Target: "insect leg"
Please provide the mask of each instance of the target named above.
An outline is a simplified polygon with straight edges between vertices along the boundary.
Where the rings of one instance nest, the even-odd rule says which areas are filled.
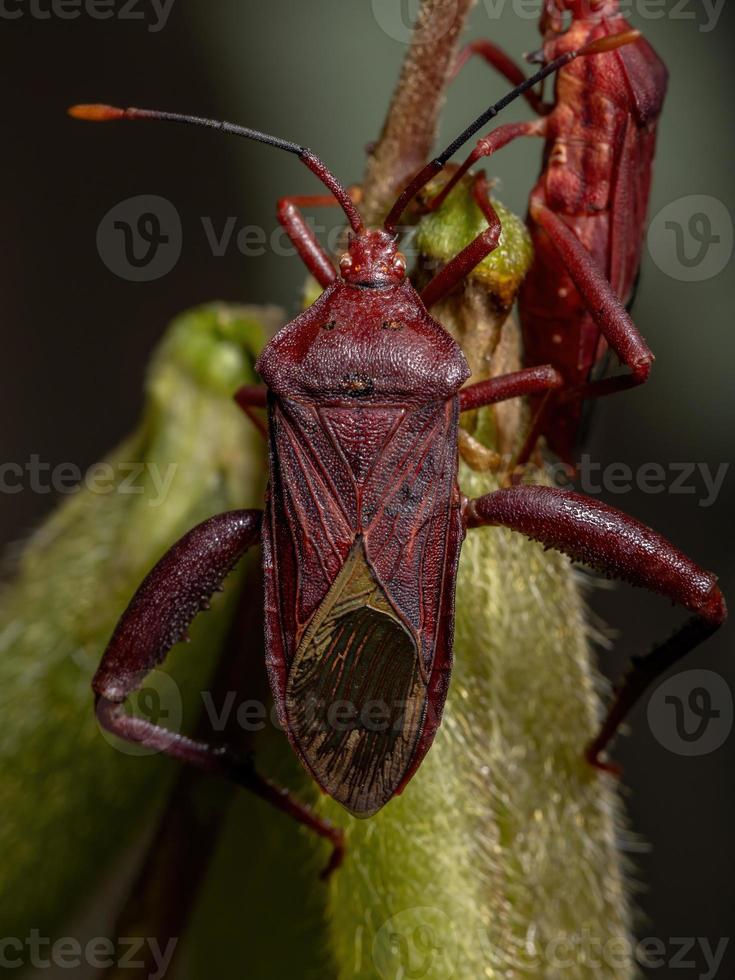
[[[514,398],[538,394],[549,394],[563,386],[564,382],[562,375],[549,365],[543,365],[500,376],[470,385],[460,390],[459,395],[460,412],[466,412]],[[478,442],[468,433],[460,428],[459,435],[459,446],[461,455],[475,470],[498,472],[504,468],[505,461],[500,454],[489,449]],[[515,459],[508,469],[508,477],[516,470],[517,464]]]
[[[565,393],[564,398],[596,397],[639,385],[647,380],[654,357],[613,288],[570,228],[546,206],[532,199],[530,206],[531,218],[545,230],[594,320],[609,345],[624,365],[630,369],[631,374],[602,380]]]
[[[265,409],[267,405],[267,387],[263,385],[244,385],[238,389],[234,397],[235,401],[262,435],[267,438],[267,427],[260,415],[256,413],[255,409]]]
[[[501,125],[480,140],[472,152],[453,174],[450,179],[436,196],[424,205],[428,211],[433,211],[440,207],[448,195],[469,169],[481,159],[487,158],[519,137],[528,136],[537,136],[542,137],[546,136],[547,124],[544,119],[527,122],[513,123]],[[485,210],[482,203],[477,201],[481,208]]]
[[[325,288],[337,278],[336,270],[330,257],[320,244],[304,217],[300,207],[335,207],[340,203],[331,195],[286,196],[278,201],[277,216],[307,268],[321,286]],[[359,199],[359,192],[352,188],[348,191],[353,200]]]
[[[468,502],[465,512],[466,525],[471,528],[486,525],[507,527],[613,577],[650,590],[695,613],[671,638],[655,647],[648,655],[634,658],[632,667],[616,694],[598,734],[586,750],[586,759],[598,769],[615,771],[615,766],[600,760],[600,756],[615,735],[621,723],[649,685],[663,673],[717,630],[727,618],[726,604],[714,575],[703,570],[662,536],[636,520],[607,505],[575,493],[539,486],[523,486],[500,490]]]
[[[610,283],[601,272],[579,240],[563,221],[542,203],[531,200],[530,215],[547,233],[551,242],[562,260],[595,322],[611,348],[631,373],[582,384],[559,393],[553,398],[556,404],[606,396],[635,387],[645,382],[649,376],[654,357]],[[523,465],[529,458],[547,423],[548,401],[540,407],[528,436],[517,458],[517,465]]]
[[[445,297],[485,258],[497,247],[501,231],[501,224],[489,198],[487,180],[483,173],[476,175],[472,190],[475,201],[488,222],[488,228],[464,249],[437,274],[422,291],[421,297],[427,309]],[[432,211],[438,208],[461,178],[479,159],[487,157],[520,136],[544,136],[546,132],[546,121],[542,119],[529,122],[508,124],[499,127],[478,142],[477,146],[438,194],[425,205],[427,210]]]
[[[488,197],[487,181],[484,173],[478,173],[473,184],[473,194],[478,205],[488,221],[488,228],[478,236],[434,276],[421,293],[421,299],[427,309],[439,302],[449,294],[471,271],[478,264],[497,247],[501,232],[501,223]]]
[[[223,513],[198,525],[168,551],[143,581],[115,629],[92,683],[96,698],[97,718],[104,728],[125,740],[142,744],[208,772],[222,775],[251,791],[331,842],[333,850],[325,875],[340,865],[344,852],[343,831],[321,820],[306,807],[258,773],[249,759],[240,757],[227,745],[214,746],[176,733],[126,713],[124,703],[129,695],[139,689],[145,678],[165,657],[170,648],[185,637],[188,626],[200,610],[207,608],[210,598],[226,576],[251,547],[259,541],[263,513],[255,509]]]
[[[549,365],[524,369],[520,371],[503,375],[470,385],[460,390],[459,395],[460,412],[465,412],[517,397],[537,394],[562,387],[564,380],[560,373]]]
[[[526,79],[526,74],[505,51],[488,40],[481,39],[468,43],[459,54],[452,77],[456,77],[469,60],[474,56],[479,56],[491,67],[514,86],[521,85]],[[531,89],[523,94],[531,107],[537,114],[543,114],[549,110],[539,95]]]

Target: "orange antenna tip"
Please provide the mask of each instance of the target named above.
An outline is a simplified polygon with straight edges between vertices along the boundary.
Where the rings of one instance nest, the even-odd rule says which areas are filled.
[[[107,105],[99,104],[79,104],[70,107],[67,111],[72,118],[88,121],[98,122],[116,120],[124,118],[125,113],[123,109]]]

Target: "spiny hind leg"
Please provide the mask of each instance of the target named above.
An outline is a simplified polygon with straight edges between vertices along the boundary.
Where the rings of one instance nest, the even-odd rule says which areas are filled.
[[[586,750],[586,759],[597,768],[615,772],[617,767],[601,760],[601,756],[618,731],[622,722],[647,688],[662,674],[716,631],[725,621],[727,614],[725,602],[714,575],[702,569],[663,537],[645,525],[607,505],[575,493],[539,486],[523,486],[500,490],[467,502],[465,510],[466,527],[499,526],[509,528],[613,577],[647,589],[684,607],[695,614],[667,640],[657,646],[648,655],[634,658],[632,668],[618,689],[600,730]]]
[[[210,598],[220,587],[225,577],[260,538],[262,512],[255,510],[239,510],[218,515],[195,527],[165,554],[142,583],[119,621],[93,680],[98,720],[105,729],[125,740],[141,744],[207,772],[221,775],[254,793],[331,843],[333,852],[322,876],[327,876],[341,864],[344,854],[344,840],[342,831],[316,816],[310,809],[257,772],[250,758],[240,756],[227,744],[213,745],[187,737],[127,713],[124,705],[127,698],[140,688],[148,674],[163,661],[172,646],[185,638],[188,627],[199,611],[208,608]]]

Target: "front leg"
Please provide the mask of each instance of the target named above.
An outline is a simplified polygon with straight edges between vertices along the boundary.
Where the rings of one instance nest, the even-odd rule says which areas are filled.
[[[566,223],[543,203],[532,199],[530,206],[530,217],[544,230],[575,285],[591,316],[607,343],[630,373],[579,384],[568,388],[553,398],[556,406],[606,396],[639,386],[647,381],[655,358],[617,294],[592,257]],[[547,402],[540,407],[517,460],[519,466],[526,463],[548,424]]]
[[[457,287],[481,261],[497,248],[502,230],[500,221],[488,195],[487,179],[483,173],[478,173],[474,181],[472,191],[475,200],[488,222],[488,227],[479,235],[433,277],[421,293],[421,299],[427,309],[438,303]]]
[[[519,397],[541,394],[562,387],[564,380],[560,373],[550,365],[542,365],[506,374],[464,387],[459,391],[459,402],[460,412],[465,412]]]
[[[284,228],[309,272],[324,289],[337,279],[337,272],[331,259],[316,237],[301,211],[301,207],[337,207],[339,202],[331,195],[298,195],[281,198],[277,206],[277,218]],[[354,203],[359,203],[361,193],[358,188],[349,188],[349,194]]]
[[[623,720],[648,686],[665,671],[716,631],[726,619],[726,605],[715,576],[701,568],[664,538],[645,525],[609,506],[575,493],[539,486],[525,486],[500,490],[468,502],[465,511],[466,526],[470,528],[487,525],[506,527],[515,530],[605,574],[659,594],[695,614],[671,638],[656,647],[646,656],[634,658],[633,667],[618,690],[599,733],[587,749],[587,760],[598,768],[615,771],[615,766],[600,761],[600,756],[615,735]]]
[[[210,598],[249,549],[260,541],[262,512],[254,510],[241,510],[218,515],[200,524],[186,535],[160,560],[141,585],[118,623],[93,680],[98,720],[105,729],[126,740],[142,744],[208,772],[222,775],[254,793],[331,842],[334,850],[324,876],[338,867],[344,855],[344,842],[341,830],[320,819],[308,808],[259,774],[250,760],[239,756],[226,744],[215,746],[189,738],[127,713],[123,704],[129,695],[139,689],[148,674],[163,661],[173,644],[185,639],[188,626],[201,610],[208,608]]]
[[[483,232],[439,272],[423,290],[421,297],[427,309],[439,302],[447,295],[482,261],[498,246],[501,232],[501,225],[495,209],[489,199],[487,180],[483,173],[478,173],[474,180],[472,191],[475,201],[488,222],[488,228]],[[425,203],[425,209],[430,212],[437,209],[460,180],[479,159],[488,157],[520,136],[545,136],[547,125],[544,119],[529,122],[508,124],[499,127],[480,140],[473,151],[436,196]]]
[[[480,139],[474,149],[460,166],[454,172],[449,180],[435,197],[426,202],[425,209],[430,212],[434,211],[440,207],[454,188],[463,177],[479,160],[488,158],[501,149],[520,137],[533,136],[544,138],[547,132],[547,122],[542,119],[528,122],[512,123],[499,126],[484,137]]]
[[[333,206],[338,204],[333,197],[326,195],[304,195],[281,198],[277,206],[277,218],[286,231],[308,271],[324,289],[337,278],[337,272],[329,256],[319,243],[313,231],[307,222],[301,210],[305,206]]]

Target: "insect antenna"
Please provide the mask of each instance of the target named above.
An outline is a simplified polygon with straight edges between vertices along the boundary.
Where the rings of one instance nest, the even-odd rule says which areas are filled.
[[[67,112],[74,118],[87,121],[100,122],[123,120],[142,120],[170,122],[203,127],[260,142],[294,154],[307,166],[332,193],[344,212],[353,230],[359,235],[365,230],[359,213],[344,187],[321,160],[307,147],[237,124],[184,114],[136,108],[124,108],[95,104],[82,104],[70,107]]]
[[[399,195],[384,223],[385,230],[394,234],[399,220],[410,202],[446,165],[453,155],[495,116],[530,89],[578,57],[608,52],[626,44],[636,41],[641,35],[636,29],[613,35],[599,38],[576,50],[569,51],[550,62],[507,94],[502,99],[491,106],[472,123],[441,153],[416,174]]]

